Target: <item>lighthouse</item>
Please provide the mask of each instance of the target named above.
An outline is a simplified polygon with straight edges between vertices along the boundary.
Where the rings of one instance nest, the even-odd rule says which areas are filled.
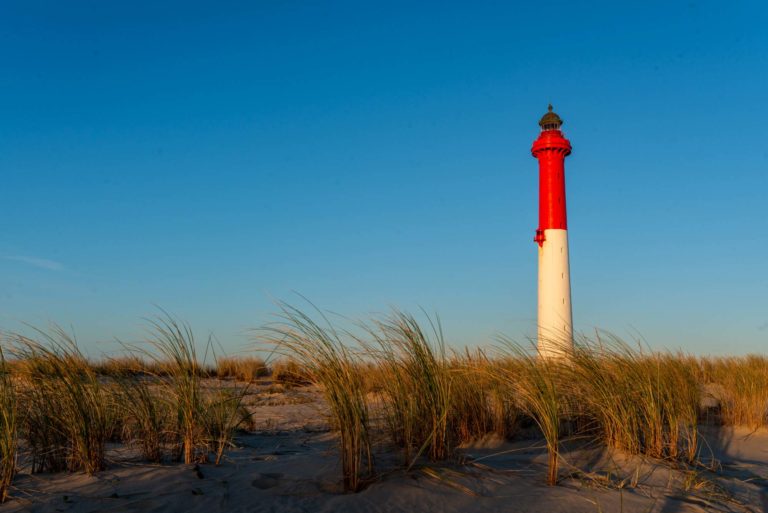
[[[566,206],[564,160],[571,152],[571,145],[561,130],[562,121],[549,104],[548,111],[539,122],[541,131],[530,150],[539,163],[539,223],[534,240],[538,246],[538,329],[537,348],[541,358],[554,358],[567,356],[573,349],[573,336]]]

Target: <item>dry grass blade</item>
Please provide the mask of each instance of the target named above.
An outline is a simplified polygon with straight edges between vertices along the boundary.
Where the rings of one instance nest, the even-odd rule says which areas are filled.
[[[685,459],[692,463],[696,458],[699,438],[697,425],[700,396],[699,387],[689,360],[680,354],[676,356],[656,353],[646,354],[633,349],[616,337],[605,333],[599,333],[596,341],[585,340],[578,344],[569,368],[574,396],[599,429],[598,435],[607,446],[633,454],[642,454],[656,458]]]
[[[203,417],[204,409],[201,386],[201,377],[204,373],[203,366],[197,357],[197,350],[194,334],[188,325],[178,321],[164,311],[162,316],[148,320],[149,328],[148,344],[153,351],[135,349],[165,371],[164,376],[157,376],[158,381],[164,388],[176,414],[176,428],[179,440],[180,455],[186,464],[206,458],[207,448],[204,435],[205,421]]]
[[[321,315],[326,323],[325,327],[321,326],[305,313],[285,303],[281,303],[281,322],[266,327],[261,330],[266,342],[274,345],[277,352],[297,360],[311,376],[312,380],[321,386],[326,400],[331,410],[335,427],[339,430],[344,490],[355,491],[361,488],[365,475],[371,474],[373,465],[369,431],[369,416],[364,378],[361,374],[358,358],[342,341],[336,329]]]
[[[256,381],[259,377],[269,376],[269,370],[265,362],[261,358],[244,356],[238,357],[226,356],[228,357],[220,357],[216,359],[216,377],[220,379],[233,378],[238,381],[249,383]]]
[[[511,358],[515,363],[514,367],[504,366],[495,369],[498,378],[507,382],[514,392],[519,401],[519,407],[530,416],[539,428],[545,439],[548,455],[547,485],[557,485],[560,453],[561,421],[567,415],[566,398],[561,379],[566,369],[565,360],[539,358],[537,353],[529,350],[509,339],[502,338],[504,355]]]
[[[223,456],[224,450],[233,445],[235,431],[243,424],[250,419],[250,413],[243,407],[243,400],[248,392],[248,386],[233,389],[220,387],[206,395],[204,399],[204,405],[207,441],[215,455],[215,464],[219,465]]]
[[[80,351],[74,338],[55,325],[49,332],[38,330],[40,341],[20,335],[14,336],[14,354],[19,361],[17,366],[21,382],[21,398],[25,413],[23,432],[32,452],[32,471],[69,469],[82,470],[90,474],[105,468],[105,443],[113,435],[116,420],[115,407],[111,390],[101,382],[89,362]]]
[[[700,378],[720,402],[720,421],[729,425],[744,425],[755,429],[768,426],[768,358],[760,355],[750,355],[743,357],[713,358],[705,358],[700,361]]]
[[[450,369],[439,321],[428,320],[432,329],[432,337],[428,336],[414,317],[406,313],[395,311],[389,317],[375,321],[368,331],[375,343],[368,344],[368,350],[380,363],[384,369],[381,386],[388,423],[395,443],[403,446],[406,462],[410,467],[421,453],[426,451],[431,460],[438,461],[449,457],[456,444],[456,433],[451,429],[452,391],[454,376]]]
[[[0,503],[5,502],[8,497],[9,490],[16,472],[17,454],[17,412],[16,395],[11,375],[5,360],[4,353],[0,347]]]
[[[123,434],[125,440],[140,447],[143,458],[149,462],[158,463],[162,460],[164,442],[169,438],[169,418],[170,409],[168,403],[158,396],[157,386],[153,387],[150,379],[140,376],[117,377],[121,412],[123,419]]]

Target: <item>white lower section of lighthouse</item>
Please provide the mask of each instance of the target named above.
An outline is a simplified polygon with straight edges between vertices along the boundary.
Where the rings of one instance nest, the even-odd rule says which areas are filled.
[[[572,317],[567,230],[559,229],[545,229],[544,234],[544,240],[538,251],[538,335],[537,348],[541,357],[546,358],[566,356],[573,349],[573,338]]]

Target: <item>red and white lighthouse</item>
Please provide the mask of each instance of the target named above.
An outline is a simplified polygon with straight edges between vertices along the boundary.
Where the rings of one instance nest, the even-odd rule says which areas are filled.
[[[548,112],[540,119],[541,133],[532,146],[532,155],[539,161],[539,224],[534,240],[538,245],[538,335],[537,346],[540,356],[544,358],[567,356],[573,348],[573,336],[566,206],[564,160],[571,152],[571,145],[560,129],[562,121],[549,104]]]

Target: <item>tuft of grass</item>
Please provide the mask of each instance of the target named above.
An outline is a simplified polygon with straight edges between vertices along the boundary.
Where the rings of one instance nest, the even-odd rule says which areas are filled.
[[[159,374],[158,369],[154,368],[150,363],[136,355],[129,354],[113,357],[109,357],[103,358],[91,364],[94,370],[98,375],[106,377],[120,379],[118,378],[145,376],[148,375]]]
[[[220,357],[216,359],[215,373],[217,378],[221,379],[232,378],[238,381],[249,383],[255,382],[258,378],[268,376],[269,370],[264,361],[260,358],[247,356],[235,357]]]
[[[376,321],[366,329],[374,342],[365,344],[373,363],[368,363],[366,373],[370,380],[369,387],[380,398],[385,421],[393,444],[402,448],[406,467],[411,467],[420,455],[425,454],[435,462],[451,457],[457,447],[492,433],[508,438],[515,432],[520,414],[512,399],[512,392],[506,384],[487,370],[494,365],[482,351],[447,356],[439,322],[428,320],[432,332],[425,331],[411,315],[396,311],[386,319]]]
[[[719,389],[717,394],[720,404],[720,418],[723,423],[729,425],[743,425],[755,429],[768,426],[768,357],[757,355],[750,355],[743,357],[713,358],[705,358],[700,361],[700,366],[704,383],[713,385]]]
[[[234,389],[219,387],[205,395],[203,406],[207,441],[215,456],[214,465],[219,465],[222,459],[224,450],[233,445],[235,431],[243,425],[249,422],[251,416],[243,404],[243,400],[248,391],[248,386]]]
[[[430,337],[411,314],[395,311],[388,317],[375,321],[367,330],[375,342],[368,344],[368,349],[385,369],[381,386],[385,414],[394,443],[403,447],[406,464],[410,467],[422,453],[426,453],[432,461],[439,461],[448,458],[457,444],[456,433],[451,429],[452,391],[454,376],[450,369],[439,321],[428,320],[432,329]]]
[[[169,404],[158,396],[157,386],[152,386],[152,379],[140,376],[116,378],[118,386],[118,394],[123,424],[123,439],[130,444],[138,445],[145,460],[154,463],[161,463],[164,453],[164,443],[169,439],[170,409]]]
[[[116,424],[115,407],[111,390],[103,384],[84,355],[80,352],[75,339],[62,329],[54,325],[49,332],[38,330],[40,341],[20,335],[14,335],[14,352],[17,359],[17,370],[23,383],[20,398],[25,414],[22,430],[32,453],[32,471],[82,470],[91,475],[105,467],[105,443],[111,438]]]
[[[155,377],[163,388],[164,396],[174,411],[179,453],[180,458],[187,464],[204,460],[206,455],[204,407],[201,386],[201,376],[206,374],[205,366],[198,360],[195,337],[189,326],[166,314],[149,320],[149,336],[147,341],[151,350],[138,350],[143,356],[148,358],[159,368],[163,369],[163,375]]]
[[[450,423],[459,444],[470,442],[491,433],[504,438],[510,438],[517,432],[520,416],[520,412],[514,401],[515,392],[508,384],[498,378],[498,374],[489,370],[503,362],[493,362],[481,349],[472,354],[467,350],[462,354],[457,354],[451,359],[450,366],[451,372],[455,375],[452,388]]]
[[[626,453],[663,460],[672,467],[683,461],[696,468],[701,444],[698,428],[702,395],[717,397],[721,423],[757,428],[768,425],[768,358],[761,356],[730,358],[696,358],[688,355],[645,351],[601,331],[591,340],[582,337],[564,358],[542,359],[535,352],[503,338],[500,357],[490,358],[482,351],[449,352],[438,319],[420,324],[412,315],[397,311],[348,332],[340,331],[323,316],[319,323],[297,309],[281,303],[281,321],[261,330],[283,358],[270,366],[276,387],[318,383],[331,410],[333,428],[338,430],[344,489],[360,490],[373,471],[371,410],[379,414],[393,444],[403,449],[404,465],[410,469],[421,456],[440,462],[457,455],[457,447],[492,433],[511,438],[522,422],[535,424],[545,440],[548,453],[547,483],[556,485],[563,460],[562,441],[570,435]],[[190,327],[166,315],[150,321],[147,349],[91,363],[80,351],[74,338],[59,328],[37,332],[36,338],[12,335],[8,362],[0,350],[0,499],[5,500],[15,473],[18,447],[27,449],[32,472],[67,470],[94,473],[105,467],[105,445],[121,427],[124,441],[139,447],[144,459],[158,463],[171,451],[186,463],[207,461],[212,452],[218,465],[238,428],[250,419],[242,403],[250,382],[269,372],[264,362],[255,356],[218,358],[213,369],[205,365]],[[235,382],[204,382],[205,377],[234,378]]]
[[[585,341],[577,344],[569,369],[574,395],[597,429],[597,435],[605,445],[632,454],[641,454],[660,459],[685,459],[692,463],[696,459],[699,436],[697,426],[700,393],[693,369],[686,357],[657,353],[645,354],[632,348],[616,337],[606,334],[598,335],[597,341]]]
[[[450,456],[457,444],[456,433],[451,430],[452,392],[455,375],[451,372],[439,320],[433,321],[427,318],[431,328],[431,333],[424,330],[413,316],[404,312],[395,311],[389,317],[374,323],[375,329],[369,330],[379,348],[378,355],[390,374],[383,386],[386,408],[389,418],[389,423],[395,431],[395,440],[400,441],[404,447],[406,460],[412,465],[416,457],[425,452],[433,462],[443,460]],[[410,456],[415,449],[415,457]]]
[[[271,376],[274,382],[283,385],[287,387],[302,386],[310,384],[312,380],[311,373],[298,362],[290,358],[281,358],[271,364]]]
[[[18,447],[17,440],[17,432],[18,418],[15,387],[1,347],[0,350],[0,504],[5,502],[9,495],[9,490],[16,472],[17,454]]]
[[[547,484],[553,486],[557,484],[560,455],[560,445],[562,433],[561,422],[569,414],[567,392],[564,386],[564,378],[568,371],[568,360],[561,358],[540,358],[537,352],[529,349],[509,339],[502,338],[502,354],[514,364],[495,367],[496,377],[506,383],[514,392],[519,406],[537,425],[545,440],[548,456]]]
[[[276,352],[296,360],[314,382],[321,386],[325,398],[331,410],[333,424],[340,434],[340,448],[344,490],[357,491],[362,487],[365,478],[373,472],[373,462],[370,438],[369,415],[364,378],[361,374],[358,356],[342,342],[341,336],[327,319],[321,314],[327,326],[321,326],[309,316],[296,308],[280,302],[281,313],[279,322],[261,329],[267,343],[275,347]]]

